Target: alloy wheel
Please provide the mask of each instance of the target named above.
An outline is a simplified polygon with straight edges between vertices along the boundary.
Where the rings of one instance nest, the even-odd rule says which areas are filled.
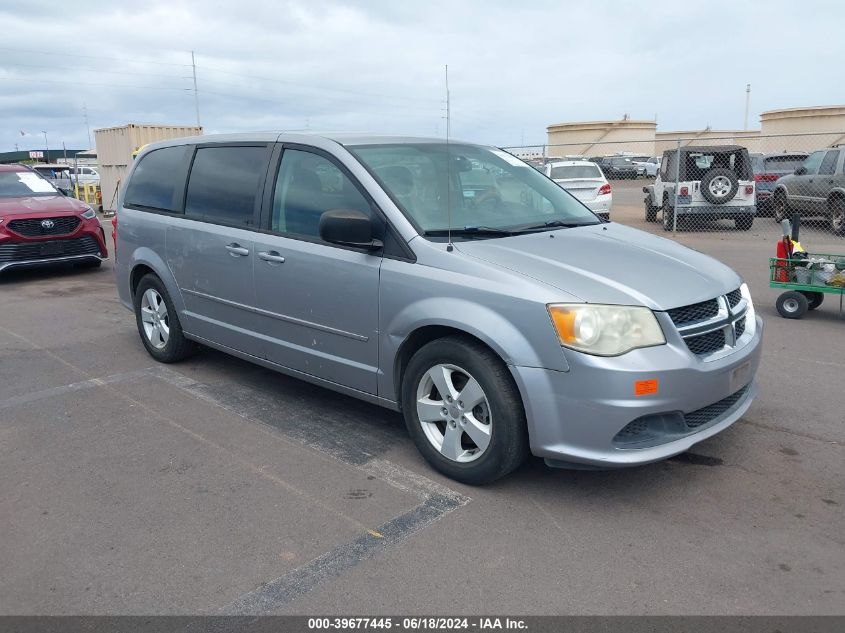
[[[427,439],[438,452],[449,460],[463,463],[475,461],[484,454],[490,443],[492,424],[492,418],[488,400],[480,383],[465,370],[453,364],[439,364],[430,368],[421,378],[416,391],[416,405],[417,417]]]
[[[157,349],[163,349],[167,344],[170,333],[170,327],[166,303],[160,293],[153,288],[148,288],[142,296],[140,309],[144,333],[152,346]]]

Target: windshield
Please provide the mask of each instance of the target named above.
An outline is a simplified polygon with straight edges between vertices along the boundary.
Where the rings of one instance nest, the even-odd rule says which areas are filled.
[[[596,178],[602,178],[602,173],[596,164],[587,164],[585,165],[574,165],[552,166],[551,171],[551,178],[556,180],[563,179]]]
[[[0,174],[0,197],[6,198],[11,197],[27,197],[34,196],[55,195],[58,193],[54,186],[43,178],[33,172],[27,171],[2,171]]]
[[[498,231],[514,231],[527,226],[552,224],[578,225],[599,224],[599,219],[567,192],[524,162],[501,150],[471,145],[436,143],[402,143],[394,144],[353,146],[348,148],[369,170],[413,223],[424,233],[439,233],[447,230],[478,229]]]

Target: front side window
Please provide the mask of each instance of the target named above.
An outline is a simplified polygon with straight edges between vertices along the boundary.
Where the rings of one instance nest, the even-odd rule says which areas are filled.
[[[188,157],[188,146],[175,146],[155,150],[145,155],[134,169],[126,191],[124,203],[127,206],[153,209],[172,212],[177,211],[178,197],[179,190],[183,187],[184,181],[181,175]]]
[[[819,168],[819,175],[830,175],[834,174],[839,154],[839,150],[832,150],[827,152]]]
[[[357,210],[372,216],[372,210],[367,200],[350,179],[333,163],[325,157],[307,151],[286,149],[283,154],[275,184],[270,229],[276,232],[319,238],[319,221],[323,212],[340,209]]]
[[[817,151],[810,154],[804,162],[802,166],[805,175],[816,175],[825,154],[825,151]]]
[[[254,223],[255,208],[259,184],[266,170],[267,149],[263,147],[247,147],[219,146],[198,149],[190,172],[185,204],[185,214],[213,222],[248,226]]]
[[[473,145],[436,143],[402,143],[395,144],[353,146],[349,148],[382,185],[410,220],[425,234],[437,238],[449,229],[469,232],[513,232],[538,226],[598,224],[599,220],[585,207],[563,189],[520,160],[501,150]]]

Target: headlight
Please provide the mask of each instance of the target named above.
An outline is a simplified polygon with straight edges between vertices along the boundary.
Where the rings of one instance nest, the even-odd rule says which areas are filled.
[[[745,332],[749,333],[753,335],[756,329],[756,315],[752,299],[750,293],[750,291],[746,283],[742,283],[740,287],[741,296],[747,301],[747,310],[745,314],[746,321],[745,322]]]
[[[617,356],[634,349],[665,344],[665,338],[661,328],[654,314],[650,309],[643,307],[583,304],[550,304],[548,310],[553,324],[557,332],[561,345],[590,354],[602,356]]]
[[[95,212],[92,208],[88,208],[86,211],[81,214],[81,217],[85,219],[93,219],[97,216]]]

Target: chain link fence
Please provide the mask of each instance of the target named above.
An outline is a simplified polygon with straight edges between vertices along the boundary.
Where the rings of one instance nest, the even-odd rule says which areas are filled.
[[[608,196],[611,220],[656,232],[678,233],[733,232],[759,236],[782,235],[781,220],[800,217],[802,241],[816,242],[845,251],[845,131],[813,134],[787,134],[763,136],[752,132],[738,133],[731,136],[714,136],[704,132],[700,135],[683,138],[619,141],[590,141],[561,144],[502,148],[526,160],[586,203],[601,195]]]

